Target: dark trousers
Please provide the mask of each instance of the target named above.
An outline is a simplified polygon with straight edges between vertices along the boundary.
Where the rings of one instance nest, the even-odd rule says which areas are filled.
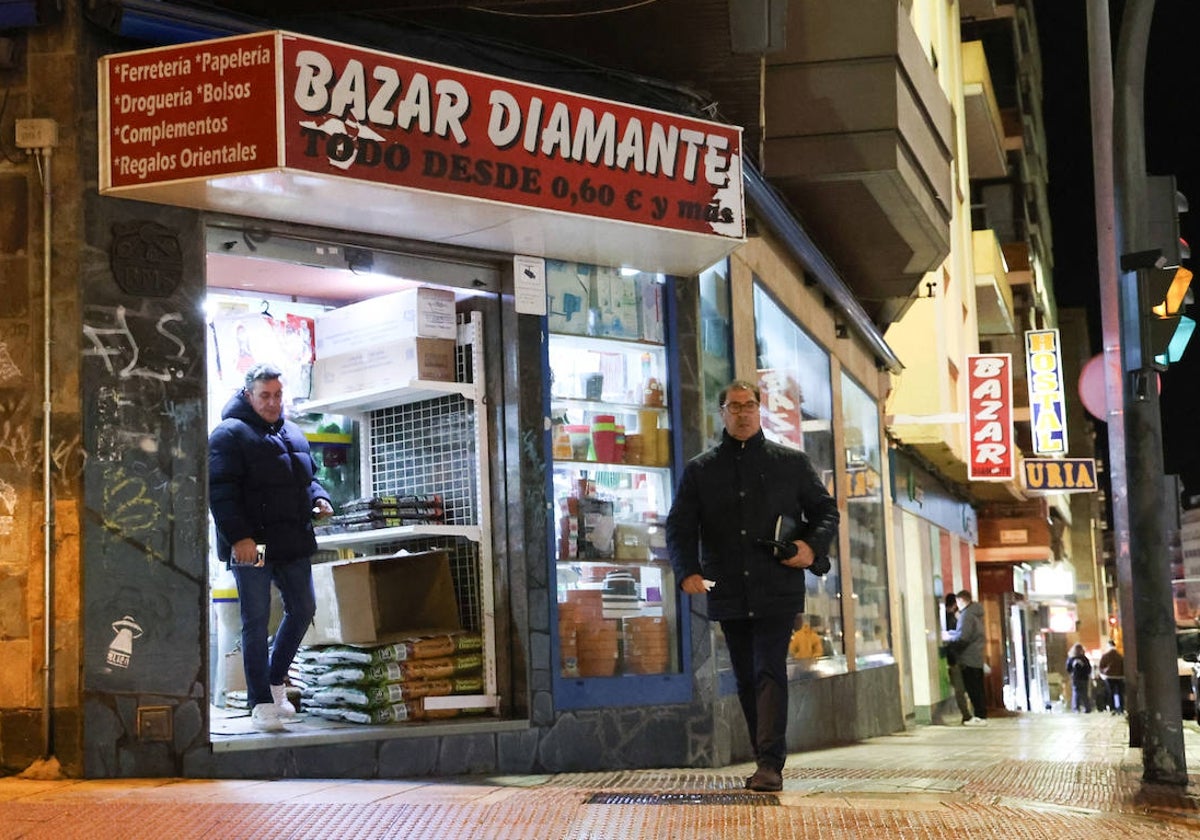
[[[969,720],[972,716],[967,697],[961,667],[956,663],[948,665],[948,672],[954,692],[955,700],[963,721]]]
[[[788,713],[788,683],[786,663],[788,645],[793,627],[793,615],[748,619],[722,620],[720,624],[728,648],[736,682],[738,697],[747,725],[757,764],[782,771],[786,758],[786,729]]]
[[[970,700],[974,716],[983,719],[987,719],[987,711],[984,686],[984,673],[983,669],[959,663],[965,690]]]
[[[305,558],[289,562],[262,566],[232,565],[232,569],[237,585],[242,626],[241,637],[244,669],[249,706],[273,702],[270,685],[284,685],[289,667],[314,616],[316,608],[311,563]],[[269,652],[268,641],[272,582],[279,589],[284,607],[284,614]]]
[[[1105,679],[1110,696],[1110,707],[1112,711],[1119,712],[1125,712],[1124,689],[1124,681],[1123,677],[1117,678],[1111,677]]]

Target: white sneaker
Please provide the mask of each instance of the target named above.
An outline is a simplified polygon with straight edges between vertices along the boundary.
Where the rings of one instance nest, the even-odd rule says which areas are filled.
[[[274,703],[259,703],[254,706],[251,715],[251,724],[254,729],[266,732],[276,732],[284,730],[284,726],[280,718],[279,711]]]
[[[976,717],[972,717],[963,723],[964,726],[987,726],[987,721],[988,720]]]
[[[270,689],[279,718],[291,718],[296,716],[297,712],[295,707],[290,701],[287,696],[286,685],[271,685]]]

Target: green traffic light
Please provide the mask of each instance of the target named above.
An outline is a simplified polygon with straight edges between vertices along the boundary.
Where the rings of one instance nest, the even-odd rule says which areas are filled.
[[[1164,353],[1155,356],[1155,362],[1163,366],[1180,361],[1188,343],[1191,338],[1197,323],[1192,319],[1185,316],[1179,316],[1177,325]]]

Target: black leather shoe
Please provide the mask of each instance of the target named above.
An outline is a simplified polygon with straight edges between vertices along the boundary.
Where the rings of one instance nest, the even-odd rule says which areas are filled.
[[[752,776],[746,782],[747,789],[758,792],[777,792],[782,790],[782,779],[780,770],[765,766],[760,766]]]

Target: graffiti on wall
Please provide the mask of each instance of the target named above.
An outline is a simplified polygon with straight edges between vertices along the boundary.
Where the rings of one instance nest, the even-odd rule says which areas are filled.
[[[132,661],[134,640],[143,636],[143,630],[131,616],[127,615],[111,624],[115,635],[108,648],[106,660],[109,666],[125,669],[128,669]]]
[[[130,537],[142,536],[153,530],[161,520],[162,511],[145,477],[129,473],[124,467],[119,466],[105,472],[102,513],[104,526],[115,533]]]
[[[0,338],[0,387],[15,385],[20,378],[21,372],[19,368],[13,360],[6,343]]]
[[[144,354],[143,347],[128,322],[129,313],[124,305],[112,307],[88,307],[93,317],[83,325],[84,336],[92,345],[83,347],[82,356],[101,358],[108,374],[122,380],[133,378],[143,378],[166,382],[183,377],[192,363],[184,340],[172,329],[172,324],[183,321],[183,316],[177,312],[170,312],[159,315],[153,322],[153,333],[148,340],[160,346],[154,348],[159,361],[149,361],[150,353]],[[147,317],[143,301],[143,312],[133,313],[135,317]],[[148,337],[143,336],[142,342],[146,342]]]
[[[42,470],[42,445],[41,434],[35,423],[31,399],[26,393],[17,398],[0,400],[0,460],[0,464],[9,463],[32,476],[40,477]],[[76,431],[69,436],[57,435],[51,439],[51,454],[52,477],[56,484],[55,490],[60,494],[69,493],[74,481],[82,474],[87,459],[82,443],[82,436]]]
[[[12,533],[18,501],[17,490],[12,486],[0,478],[0,536],[6,536]]]
[[[15,398],[0,400],[0,432],[0,463],[9,462],[23,470],[35,470],[40,463],[40,440],[35,433],[32,422],[31,402],[29,396],[24,394]]]

